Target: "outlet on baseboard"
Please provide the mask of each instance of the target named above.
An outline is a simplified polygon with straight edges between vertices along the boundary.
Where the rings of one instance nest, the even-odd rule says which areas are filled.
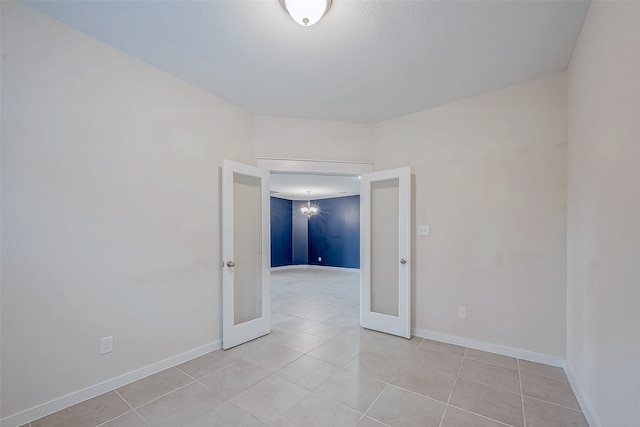
[[[100,339],[100,354],[102,355],[108,353],[113,352],[113,336],[107,336],[109,337],[104,337]]]
[[[466,319],[467,315],[466,311],[466,307],[458,307],[457,310],[457,315],[459,319]]]
[[[320,255],[318,258],[319,263],[320,262],[322,261],[322,257]]]

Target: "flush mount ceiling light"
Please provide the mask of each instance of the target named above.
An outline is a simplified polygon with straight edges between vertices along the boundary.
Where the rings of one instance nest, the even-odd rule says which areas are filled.
[[[316,23],[327,13],[331,6],[333,0],[279,0],[281,5],[289,14],[294,21],[303,26],[310,26]]]
[[[310,220],[311,216],[316,215],[319,211],[319,210],[317,206],[311,206],[310,199],[310,192],[312,191],[307,191],[308,195],[308,199],[307,204],[306,206],[301,207],[301,213],[309,218]]]

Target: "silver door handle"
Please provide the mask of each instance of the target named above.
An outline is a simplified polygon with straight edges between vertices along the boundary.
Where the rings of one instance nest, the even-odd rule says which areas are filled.
[[[406,259],[402,258],[400,259],[400,263],[404,265],[405,264],[407,263]]]
[[[231,267],[230,268],[235,266],[235,263],[232,261],[228,261],[227,263],[227,267]]]

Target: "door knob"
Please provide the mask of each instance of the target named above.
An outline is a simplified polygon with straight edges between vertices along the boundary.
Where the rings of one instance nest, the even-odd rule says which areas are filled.
[[[227,267],[234,267],[235,265],[236,264],[232,261],[228,261],[227,263]]]
[[[406,259],[402,258],[400,259],[400,263],[404,265],[405,264],[407,263]]]

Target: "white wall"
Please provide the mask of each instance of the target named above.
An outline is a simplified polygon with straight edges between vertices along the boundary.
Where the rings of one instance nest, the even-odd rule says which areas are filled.
[[[372,125],[368,124],[317,120],[256,116],[254,121],[255,133],[256,157],[263,157],[352,161],[372,162]]]
[[[414,175],[414,224],[429,224],[430,237],[414,236],[414,267],[413,328],[561,357],[565,355],[565,338],[566,110],[566,90],[564,73],[380,123],[374,126],[374,168],[378,170],[409,165]],[[468,320],[457,320],[457,306],[466,306]]]
[[[568,71],[569,140],[568,151],[568,274],[567,363],[585,403],[597,414],[591,425],[625,427],[638,426],[640,421],[640,314],[638,308],[640,296],[640,2],[606,2],[594,1],[591,5]]]
[[[220,340],[218,172],[223,157],[253,163],[253,117],[237,108],[42,15],[16,2],[2,2],[2,303],[1,418],[161,360]],[[116,352],[98,356],[99,337],[114,335]]]

